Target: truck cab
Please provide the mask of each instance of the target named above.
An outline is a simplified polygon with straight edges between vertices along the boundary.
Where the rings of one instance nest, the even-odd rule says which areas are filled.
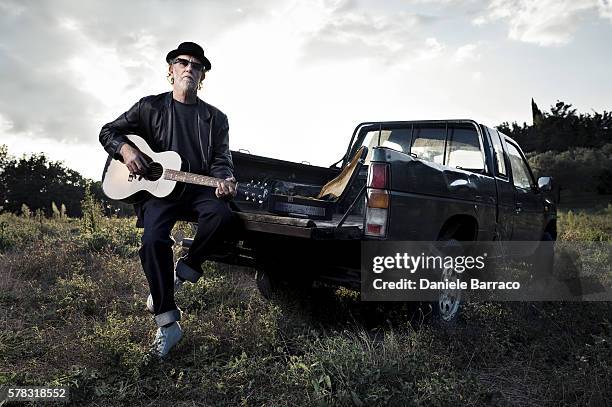
[[[524,155],[516,142],[504,134],[471,120],[446,120],[441,121],[383,122],[362,123],[357,127],[343,163],[363,144],[370,150],[365,164],[369,171],[388,174],[387,184],[380,188],[370,188],[368,194],[388,193],[389,207],[383,219],[374,220],[382,224],[383,228],[371,227],[366,215],[364,236],[393,240],[438,240],[452,234],[462,240],[481,240],[522,241],[539,240],[546,231],[556,237],[554,203],[547,197],[552,181],[547,177],[541,179],[538,185]],[[382,216],[379,211],[371,211],[373,216]]]

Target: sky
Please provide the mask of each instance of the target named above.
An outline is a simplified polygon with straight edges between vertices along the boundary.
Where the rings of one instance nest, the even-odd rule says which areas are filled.
[[[545,111],[559,99],[572,104],[581,112],[612,110],[612,0],[267,0],[27,1],[0,1],[0,140],[14,156],[41,152],[92,179],[100,180],[106,154],[97,138],[102,125],[115,119],[143,96],[170,91],[165,55],[183,41],[199,42],[213,65],[198,96],[228,114],[231,148],[269,157],[327,166],[338,160],[344,153],[355,126],[364,121],[470,118],[490,126],[512,121],[531,123],[531,97]]]

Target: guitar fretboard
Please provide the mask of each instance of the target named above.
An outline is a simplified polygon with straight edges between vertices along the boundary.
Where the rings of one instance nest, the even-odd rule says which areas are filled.
[[[207,186],[212,187],[216,187],[218,182],[223,180],[213,177],[196,174],[180,171],[169,169],[165,169],[163,178],[168,180]]]

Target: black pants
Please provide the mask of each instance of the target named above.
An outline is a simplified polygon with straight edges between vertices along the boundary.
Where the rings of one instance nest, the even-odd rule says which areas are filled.
[[[174,301],[174,268],[171,231],[177,220],[182,219],[198,220],[198,228],[188,255],[180,261],[180,271],[177,266],[177,274],[184,279],[194,282],[202,275],[201,265],[205,256],[213,250],[215,245],[228,238],[232,230],[233,215],[228,202],[215,198],[214,189],[189,185],[179,202],[153,197],[144,202],[142,208],[144,231],[141,241],[142,245],[139,252],[143,269],[147,278],[154,305],[156,324],[162,326],[180,320],[180,313]]]

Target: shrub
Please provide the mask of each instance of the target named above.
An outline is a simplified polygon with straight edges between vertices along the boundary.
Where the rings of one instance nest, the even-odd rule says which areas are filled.
[[[86,233],[82,235],[83,242],[89,250],[100,253],[104,252],[113,253],[125,257],[131,257],[137,255],[141,232],[127,224],[123,224],[110,220],[104,222],[104,225],[97,230],[93,232]]]
[[[76,312],[80,312],[86,315],[92,315],[97,309],[99,305],[99,289],[96,283],[80,274],[75,274],[67,278],[59,277],[56,282],[53,295],[57,306],[57,312],[64,317],[69,316]]]
[[[440,406],[459,401],[459,391],[466,383],[454,369],[450,360],[431,346],[431,332],[426,330],[419,332],[397,333],[390,331],[372,337],[367,331],[351,330],[331,334],[315,342],[304,356],[291,356],[289,362],[289,379],[295,383],[308,387],[314,400],[324,404],[335,403],[342,405],[409,405],[421,403]]]
[[[139,377],[142,367],[150,362],[147,346],[142,343],[143,338],[149,339],[149,335],[145,335],[142,329],[133,329],[137,326],[144,327],[150,325],[142,319],[130,316],[123,317],[116,313],[110,313],[104,322],[95,323],[92,333],[87,334],[82,337],[83,345],[89,349],[94,360],[103,367],[115,369],[115,373],[120,374],[124,372],[133,378]]]
[[[558,227],[560,231],[559,240],[572,241],[589,241],[602,242],[609,241],[612,234],[612,205],[610,205],[602,211],[591,213],[580,212],[576,213],[572,211],[564,212],[559,213],[558,220]]]
[[[102,205],[97,199],[91,191],[91,186],[87,185],[84,198],[81,203],[83,216],[81,220],[81,237],[86,248],[94,252],[108,252],[127,257],[135,255],[138,249],[141,233],[135,226],[133,219],[127,218],[119,218],[115,216],[105,217]]]

